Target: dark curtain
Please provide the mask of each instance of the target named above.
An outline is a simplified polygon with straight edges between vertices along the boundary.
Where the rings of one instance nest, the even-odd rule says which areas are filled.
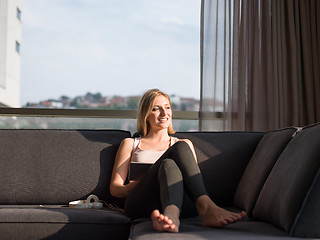
[[[319,75],[320,61],[320,0],[244,0],[240,1],[216,0],[202,0],[201,49],[201,91],[200,130],[232,130],[265,131],[291,126],[303,126],[320,121],[320,79]],[[224,28],[224,34],[220,29]]]

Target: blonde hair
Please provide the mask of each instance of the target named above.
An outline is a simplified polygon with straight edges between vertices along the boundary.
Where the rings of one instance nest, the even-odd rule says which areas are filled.
[[[158,89],[151,89],[146,92],[145,92],[140,101],[138,109],[137,118],[137,131],[140,136],[143,137],[147,135],[149,130],[149,125],[147,122],[147,118],[151,112],[155,101],[156,97],[161,95],[167,98],[169,102],[169,103],[171,107],[171,102],[170,98],[167,94],[163,92]],[[175,133],[175,132],[172,125],[172,120],[171,123],[169,127],[168,128],[168,134],[170,135]]]

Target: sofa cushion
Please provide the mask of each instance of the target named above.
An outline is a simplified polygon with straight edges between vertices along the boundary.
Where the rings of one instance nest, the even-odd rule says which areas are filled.
[[[317,176],[308,192],[307,197],[306,197],[298,215],[292,227],[290,232],[292,236],[298,237],[311,238],[320,238],[320,230],[319,226],[320,218],[320,210],[319,206],[320,198],[320,171],[318,170]]]
[[[287,128],[289,129],[284,129],[270,132],[264,135],[257,147],[241,179],[236,192],[234,200],[235,205],[243,209],[250,215],[262,188],[264,184],[276,161],[288,143],[291,139],[293,135],[297,130],[294,128]]]
[[[109,183],[111,176],[115,155],[120,142],[126,137],[130,137],[130,133],[126,131],[112,130],[0,130],[0,204],[66,204],[71,200],[86,199],[88,195],[94,194],[103,200],[120,204],[117,200],[111,197],[109,191]]]
[[[254,240],[258,239],[271,240],[292,240],[292,238],[283,230],[276,227],[271,224],[264,222],[252,220],[253,219],[243,220],[229,225],[222,228],[218,228],[202,227],[198,218],[189,218],[187,219],[181,219],[180,233],[175,233],[157,232],[153,230],[151,221],[146,221],[133,223],[130,235],[130,240],[161,240],[165,239],[176,240],[206,240],[216,239],[239,240],[239,239],[246,240],[250,239]]]
[[[107,235],[107,239],[128,239],[130,228],[130,219],[120,212],[105,208],[97,210],[98,209],[75,209],[62,206],[34,206],[0,205],[0,231],[1,239],[75,239],[105,239]]]
[[[289,232],[292,225],[312,184],[314,180],[320,164],[320,123],[303,129],[291,140],[278,159],[264,185],[259,196],[253,211],[253,216],[272,223],[284,229]]]
[[[180,138],[189,138],[193,143],[197,156],[197,158],[206,188],[211,198],[220,206],[228,206],[232,205],[235,192],[242,175],[253,153],[264,133],[252,132],[188,132],[184,133],[177,133],[176,136]]]

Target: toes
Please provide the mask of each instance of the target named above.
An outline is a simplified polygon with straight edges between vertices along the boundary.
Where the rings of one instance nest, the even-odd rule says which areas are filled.
[[[169,225],[173,224],[172,220],[170,219],[168,218],[170,217],[164,216],[163,222]]]
[[[231,213],[231,214],[228,218],[227,216],[227,221],[230,223],[232,223],[240,220],[247,216],[245,212],[243,211],[240,213]]]
[[[178,232],[178,229],[176,225],[175,224],[171,224],[170,227],[171,231],[174,232]]]
[[[158,216],[159,221],[164,221],[165,217],[163,214],[159,214],[159,218]]]
[[[152,220],[153,219],[155,219],[159,218],[160,214],[159,210],[154,210],[151,215]]]
[[[225,226],[223,225],[227,225],[231,222],[229,222],[225,219],[226,220],[223,220],[219,223],[221,223],[220,227]],[[219,225],[218,226],[219,228]]]
[[[232,218],[233,216],[233,219],[237,220],[241,220],[243,218],[247,216],[246,212],[242,211],[241,213],[233,213]]]
[[[230,218],[226,218],[226,221],[229,223],[233,223],[237,221],[237,220],[231,217]]]

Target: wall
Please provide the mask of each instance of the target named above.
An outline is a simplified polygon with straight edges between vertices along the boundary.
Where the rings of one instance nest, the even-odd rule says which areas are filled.
[[[21,46],[22,25],[21,20],[18,19],[17,14],[17,9],[22,10],[21,0],[0,0],[0,106],[20,107],[20,83],[21,61],[20,53],[17,52],[16,45],[17,41]]]

